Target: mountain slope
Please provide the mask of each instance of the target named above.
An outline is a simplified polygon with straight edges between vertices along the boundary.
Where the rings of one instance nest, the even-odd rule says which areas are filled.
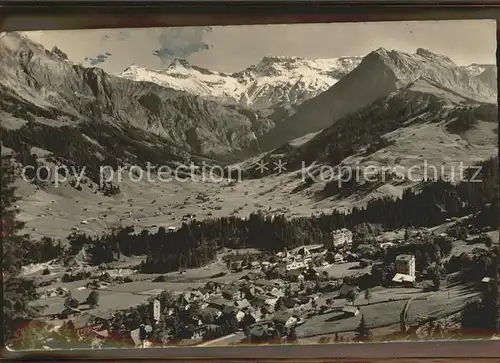
[[[427,179],[433,179],[438,176],[457,182],[461,180],[464,168],[498,155],[498,111],[496,105],[469,99],[426,78],[420,78],[400,90],[380,99],[356,112],[342,118],[318,134],[298,139],[252,160],[252,164],[240,163],[250,178],[267,178],[281,181],[280,190],[290,190],[292,195],[315,201],[317,210],[329,211],[333,207],[339,210],[349,210],[354,206],[362,206],[377,197],[400,197],[406,188],[416,188]],[[268,170],[263,172],[255,168],[256,164],[268,166]],[[283,165],[285,170],[280,172],[276,170],[276,165]]]
[[[380,99],[356,112],[341,118],[331,126],[318,133],[294,140],[271,152],[264,154],[263,159],[268,162],[278,158],[285,162],[289,171],[297,170],[314,163],[335,166],[355,155],[360,155],[369,162],[371,155],[392,145],[384,136],[410,127],[414,128],[418,125],[430,124],[443,128],[443,132],[452,138],[471,131],[479,124],[488,129],[488,133],[495,134],[494,130],[498,119],[496,105],[487,103],[482,103],[465,97],[426,78],[422,77],[398,91]],[[401,154],[400,158],[413,160],[412,146],[416,150],[429,145],[422,145],[422,140],[414,141],[410,139],[404,141],[410,148],[407,155]],[[438,149],[443,147],[442,143],[437,149],[437,154],[432,157],[437,161],[449,158],[444,149],[441,154]],[[493,149],[496,145],[488,135],[483,141],[477,140],[470,145],[490,143]],[[401,140],[394,139],[395,144]]]
[[[381,48],[365,56],[360,65],[325,92],[301,105],[295,114],[281,122],[272,132],[262,138],[260,144],[262,149],[267,150],[277,147],[288,140],[328,127],[337,120],[370,104],[381,97],[385,97],[421,77],[425,77],[465,97],[484,102],[496,103],[496,90],[485,83],[477,77],[471,75],[464,69],[456,65],[447,57],[432,53],[424,49],[418,49],[415,54],[408,54]]]
[[[251,66],[244,70],[233,74],[212,71],[190,64],[185,60],[176,59],[165,70],[151,70],[136,66],[130,66],[119,75],[131,80],[152,82],[167,87],[188,92],[205,98],[228,103],[239,103],[249,108],[258,110],[276,106],[284,103],[291,104],[298,104],[323,92],[356,67],[361,62],[361,57],[345,57],[330,59],[308,60],[301,57],[265,57],[256,65]]]
[[[314,162],[325,162],[332,165],[336,165],[346,157],[357,153],[364,148],[373,151],[383,135],[411,124],[426,122],[443,122],[453,120],[463,114],[473,113],[477,109],[478,114],[484,109],[486,121],[495,122],[497,118],[495,105],[476,102],[442,86],[426,78],[419,78],[398,92],[379,100],[355,113],[344,117],[305,144],[301,146],[291,155],[292,159],[304,161],[308,164]],[[473,127],[475,117],[468,126]]]
[[[16,33],[3,33],[0,39],[0,81],[2,92],[18,99],[15,107],[29,109],[28,104],[36,105],[36,111],[46,110],[44,117],[52,118],[60,123],[63,119],[71,124],[82,122],[105,122],[110,125],[135,127],[141,130],[155,134],[191,152],[209,155],[226,155],[258,148],[255,138],[273,126],[273,122],[240,105],[226,105],[188,93],[163,87],[151,82],[136,82],[123,78],[110,75],[98,68],[86,68],[70,63],[59,50],[49,51],[41,46]],[[12,112],[10,108],[4,111]]]

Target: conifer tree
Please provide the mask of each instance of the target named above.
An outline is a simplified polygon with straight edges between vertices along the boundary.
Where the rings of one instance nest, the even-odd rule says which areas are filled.
[[[3,156],[1,160],[1,191],[0,196],[1,200],[2,222],[2,260],[3,294],[3,335],[5,342],[13,338],[15,333],[19,328],[32,320],[37,314],[39,309],[31,305],[31,302],[37,299],[36,285],[34,281],[22,278],[19,275],[21,268],[27,261],[30,248],[30,242],[27,235],[20,234],[24,224],[16,220],[17,210],[15,203],[17,200],[14,193],[15,189],[12,185],[14,178],[14,169],[12,161],[8,156]]]
[[[371,336],[371,332],[368,328],[365,319],[364,315],[362,315],[360,322],[358,326],[355,331],[356,335],[355,339],[358,340],[369,340]]]

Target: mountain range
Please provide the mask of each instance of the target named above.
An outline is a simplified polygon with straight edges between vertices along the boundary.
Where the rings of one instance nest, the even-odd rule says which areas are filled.
[[[133,157],[96,141],[96,129],[107,130],[108,140],[120,134],[122,147],[141,145],[141,157],[146,161],[158,144],[168,152],[165,157],[176,155],[222,158],[233,160],[295,144],[293,139],[320,133],[300,146],[300,150],[311,150],[319,159],[322,154],[318,140],[332,134],[336,123],[342,121],[343,127],[350,128],[348,120],[359,119],[371,130],[370,109],[376,108],[391,116],[402,101],[413,105],[413,111],[436,99],[433,105],[444,105],[443,99],[459,99],[461,104],[496,104],[496,66],[481,64],[458,66],[449,58],[421,48],[411,54],[380,48],[363,57],[342,57],[333,59],[309,60],[299,57],[265,57],[257,64],[233,74],[210,71],[177,58],[164,70],[150,70],[137,66],[130,66],[119,75],[111,75],[98,68],[88,68],[72,63],[61,49],[55,48],[49,51],[19,33],[1,33],[0,38],[0,82],[2,127],[10,130],[9,135],[26,132],[28,125],[42,124],[44,128],[59,128],[59,132],[76,129],[71,135],[79,138],[83,145],[99,144],[99,157],[112,157],[119,163]],[[291,159],[297,158],[296,146],[292,146]],[[36,139],[24,140],[38,147]],[[361,143],[351,143],[362,148]],[[4,136],[2,143],[9,143]]]
[[[385,97],[421,77],[425,77],[433,82],[468,98],[483,102],[496,102],[496,88],[490,85],[496,84],[496,69],[493,73],[490,66],[477,76],[470,73],[478,70],[474,68],[469,69],[457,66],[450,58],[419,48],[415,54],[411,54],[380,48],[367,55],[355,69],[326,91],[302,104],[295,113],[281,122],[268,134],[264,136],[260,143],[262,149],[267,150],[280,146],[283,142],[283,138],[289,140],[312,132],[316,132],[331,125],[337,120],[374,102],[381,97]],[[485,71],[484,79],[480,79]]]
[[[167,87],[199,95],[205,98],[225,103],[240,104],[251,109],[257,110],[269,108],[281,104],[297,105],[324,92],[356,67],[361,61],[362,57],[345,57],[329,59],[308,60],[302,57],[266,56],[259,63],[233,74],[211,71],[191,64],[185,60],[175,59],[165,70],[152,70],[137,66],[130,66],[119,75],[130,80],[151,82]]]

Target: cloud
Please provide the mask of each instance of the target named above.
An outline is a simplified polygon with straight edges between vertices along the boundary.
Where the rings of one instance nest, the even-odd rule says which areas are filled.
[[[84,60],[92,66],[95,66],[106,61],[108,57],[112,55],[110,52],[107,52],[103,54],[98,54],[97,56],[93,57],[86,57]]]
[[[173,59],[178,58],[183,59],[187,59],[190,55],[210,49],[211,45],[207,44],[203,40],[206,34],[212,31],[212,27],[192,27],[188,28],[173,28],[163,29],[158,37],[159,48],[153,51],[153,55],[154,55],[160,58],[162,66],[165,67],[169,65]]]

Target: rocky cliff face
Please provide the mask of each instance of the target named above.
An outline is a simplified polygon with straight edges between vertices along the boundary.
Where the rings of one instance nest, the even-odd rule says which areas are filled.
[[[1,64],[0,75],[3,92],[13,95],[18,99],[18,107],[26,107],[21,104],[31,104],[52,114],[52,117],[59,118],[64,115],[71,118],[74,123],[86,121],[99,123],[103,122],[117,126],[123,125],[132,126],[160,136],[191,152],[195,152],[214,156],[259,149],[255,138],[273,126],[273,122],[240,105],[227,105],[189,93],[161,86],[151,82],[138,82],[111,75],[98,68],[86,68],[70,63],[59,49],[48,51],[41,46],[16,33],[3,34],[0,40]]]

